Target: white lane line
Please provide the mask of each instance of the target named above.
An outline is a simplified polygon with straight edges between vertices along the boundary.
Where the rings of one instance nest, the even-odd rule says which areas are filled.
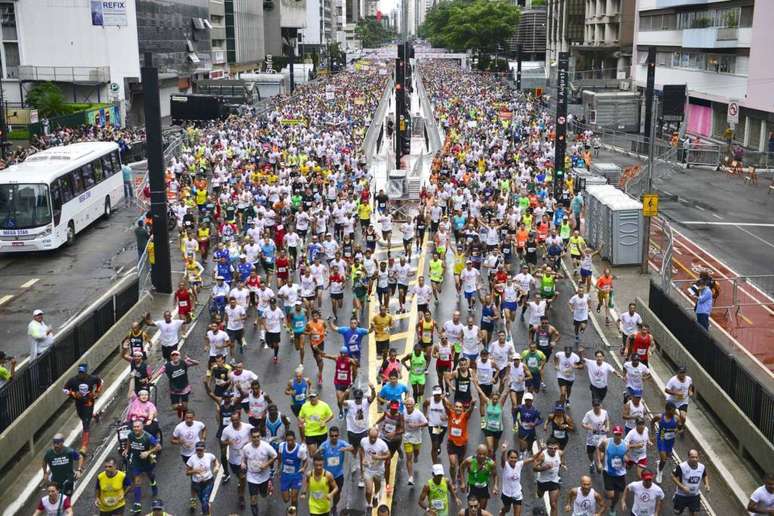
[[[774,244],[764,239],[744,228],[737,225],[736,227],[743,232],[751,236],[767,246],[774,248]]]
[[[39,281],[39,278],[33,278],[21,285],[20,288],[26,289],[32,286]]]
[[[698,205],[696,205],[695,208],[701,211],[707,211],[702,206]]]
[[[726,226],[737,226],[760,227],[774,227],[774,223],[765,223],[743,222],[730,222],[700,221],[679,221],[678,224],[685,225],[703,225]],[[721,218],[715,214],[713,213],[716,217]]]
[[[716,218],[720,220],[722,220],[722,217],[716,213],[713,212],[711,215]]]
[[[0,299],[0,305],[2,305],[4,304],[14,297],[13,295],[6,295],[1,298]]]

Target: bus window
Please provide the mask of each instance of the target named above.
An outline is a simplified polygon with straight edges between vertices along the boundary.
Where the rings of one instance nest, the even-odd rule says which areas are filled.
[[[63,198],[61,188],[61,181],[54,181],[51,185],[50,191],[51,197],[52,208],[54,220],[54,225],[59,225],[62,211]]]
[[[92,169],[93,167],[94,177],[95,183],[100,183],[104,178],[102,163],[100,157],[91,163]]]
[[[116,173],[120,171],[121,169],[121,164],[118,150],[110,154],[110,155],[113,166],[113,172]]]
[[[91,163],[89,163],[81,167],[81,173],[83,178],[85,189],[89,189],[95,185],[94,172]]]
[[[61,193],[61,200],[64,204],[69,201],[73,198],[73,183],[70,173],[59,178],[55,183],[59,185],[59,189]]]
[[[102,162],[104,177],[109,177],[115,173],[109,154],[101,158]]]
[[[77,197],[85,191],[84,183],[82,178],[80,169],[71,172],[72,181],[73,185],[73,197]]]

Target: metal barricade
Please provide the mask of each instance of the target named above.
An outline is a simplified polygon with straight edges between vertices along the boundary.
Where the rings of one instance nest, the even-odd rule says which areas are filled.
[[[692,144],[687,150],[685,158],[685,163],[687,167],[696,166],[708,166],[718,168],[723,158],[723,151],[720,145],[714,144]]]
[[[138,282],[138,295],[141,295],[145,292],[150,292],[152,288],[152,266],[149,258],[148,247],[147,244],[137,264]]]

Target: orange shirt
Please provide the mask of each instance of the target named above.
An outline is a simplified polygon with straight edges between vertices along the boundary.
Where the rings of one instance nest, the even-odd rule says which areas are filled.
[[[612,288],[613,280],[613,276],[605,276],[603,275],[598,278],[596,285],[597,288],[603,291],[610,291]]]
[[[526,243],[528,239],[529,235],[528,231],[525,229],[519,229],[521,230],[517,231],[516,237],[517,247],[521,248],[525,247]]]
[[[453,410],[448,412],[448,425],[449,433],[448,440],[457,446],[466,446],[468,441],[468,420],[471,412],[464,412],[458,416]]]
[[[310,342],[312,346],[316,346],[322,344],[326,333],[325,324],[322,320],[315,322],[314,320],[310,320],[307,324],[307,329],[309,333],[310,337]]]

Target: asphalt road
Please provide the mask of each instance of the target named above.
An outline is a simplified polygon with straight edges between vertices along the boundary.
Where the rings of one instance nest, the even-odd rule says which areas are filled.
[[[774,204],[774,198],[768,192],[769,176],[759,178],[758,186],[747,184],[742,178],[703,168],[684,168],[658,164],[654,177],[654,188],[660,195],[660,214],[672,222],[679,231],[719,259],[740,275],[763,275],[772,273],[771,263],[774,258],[774,225],[772,225],[771,208]],[[642,163],[639,159],[604,150],[594,161],[615,163],[622,167]],[[770,294],[774,294],[774,280],[758,280],[758,286]]]
[[[78,234],[74,245],[43,253],[17,253],[0,255],[0,274],[4,278],[0,285],[0,334],[3,340],[2,350],[20,360],[30,353],[26,333],[33,310],[39,308],[45,311],[45,320],[55,331],[108,289],[119,272],[135,265],[137,259],[135,238],[131,227],[140,212],[138,208],[126,208],[118,205],[109,219],[102,218]]]
[[[168,512],[179,514],[188,509],[188,483],[176,448],[168,442],[177,419],[169,410],[167,382],[162,378],[158,391],[158,405],[166,441],[165,450],[156,469],[161,498],[165,500]],[[257,335],[247,330],[248,345],[243,356],[247,367],[257,374],[264,388],[279,405],[281,413],[290,414],[289,401],[281,392],[298,363],[298,357],[285,338],[281,348],[279,365],[271,364],[271,351],[256,348]],[[431,462],[428,446],[424,446],[416,470],[416,487],[407,486],[404,461],[399,462],[395,483],[393,507],[407,514],[420,514],[417,502],[422,484],[428,479]],[[585,453],[585,431],[581,429],[572,436],[566,452],[567,470],[563,473],[562,498],[570,487],[576,486],[581,475],[588,473],[588,463]],[[200,383],[204,368],[198,366],[192,373],[194,388],[190,405],[209,428],[208,447],[218,456],[215,435],[216,425],[212,403],[207,397]],[[571,286],[565,281],[560,284],[560,297],[552,309],[551,320],[563,336],[561,342],[572,342],[572,324],[566,302],[571,294]],[[584,413],[591,407],[586,371],[578,371],[569,412],[579,426]],[[365,514],[365,503],[361,490],[356,487],[357,476],[351,477],[348,473],[339,513],[353,516]],[[238,514],[236,483],[232,483],[219,486],[213,501],[213,514]],[[441,302],[435,306],[434,317],[441,325],[458,307],[453,282],[450,276],[446,281]],[[537,397],[536,405],[545,417],[559,396],[553,369],[550,365],[546,367],[548,389]],[[194,359],[207,360],[202,345],[206,325],[198,323],[190,334],[183,350]],[[605,405],[614,424],[620,423],[622,383],[616,378],[611,378],[611,385]],[[731,494],[723,488],[715,474],[710,501],[717,514],[733,510],[727,501],[732,499]],[[545,504],[535,496],[533,473],[526,468],[523,478],[525,510]],[[77,501],[75,514],[84,516],[93,514],[93,490],[88,485],[83,496]],[[278,496],[259,502],[261,514],[284,514],[284,505]],[[469,422],[470,439],[469,452],[482,439],[477,409]],[[582,341],[587,350],[602,348],[604,344],[590,325]],[[332,371],[326,363],[325,384],[321,392],[322,399],[335,408],[335,398],[328,374]],[[526,341],[526,328],[517,321],[513,327],[516,350],[524,349]],[[506,429],[501,442],[515,444],[510,428],[509,407],[504,412]],[[646,398],[657,411],[663,398],[650,386]],[[677,443],[677,452],[684,458],[690,447],[695,446],[689,436]],[[325,348],[333,353],[339,344],[338,336],[329,332]],[[392,345],[400,351],[411,346],[413,340],[401,338],[393,340]],[[407,331],[410,317],[402,316],[392,335]],[[365,383],[365,371],[372,366],[368,352],[364,352],[365,367],[361,369],[360,381]],[[674,490],[671,480],[666,479],[662,485],[669,501]],[[307,375],[313,378],[314,362],[308,352],[306,360]],[[438,382],[432,366],[427,384],[427,391]],[[594,475],[594,489],[602,489],[601,475]],[[489,510],[499,510],[499,498],[491,501]],[[655,454],[649,449],[650,464],[655,465]],[[146,511],[150,496],[146,491],[144,500]],[[324,313],[329,312],[326,300],[323,305]],[[123,407],[123,403],[115,403],[116,410]],[[343,425],[343,421],[334,420],[334,424]],[[448,473],[448,459],[443,460]],[[713,477],[714,471],[710,465],[709,474]],[[628,481],[635,480],[631,473]]]

